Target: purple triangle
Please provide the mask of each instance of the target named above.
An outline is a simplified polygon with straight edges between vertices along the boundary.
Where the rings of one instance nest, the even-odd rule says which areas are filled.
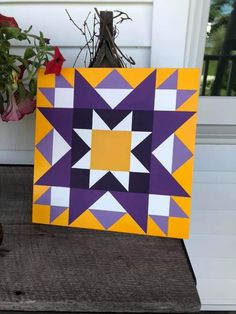
[[[51,188],[50,188],[40,197],[39,197],[35,203],[36,204],[46,205],[50,205],[51,203]]]
[[[75,89],[74,96],[74,108],[79,108],[98,109],[111,109],[110,107],[105,101],[96,91],[83,77],[78,71],[75,71],[75,84],[74,91]]]
[[[155,111],[154,114],[153,126],[153,130],[152,151],[156,148],[164,141],[173,133],[184,123],[191,117],[196,113],[192,112],[170,111]]]
[[[50,213],[50,224],[53,221],[69,207],[53,206],[51,206]]]
[[[132,150],[133,155],[144,165],[147,170],[150,170],[150,158],[151,154],[146,152],[150,152],[151,150],[152,136],[151,134],[137,146]]]
[[[91,150],[91,149],[79,136],[74,130],[73,133],[73,141],[72,158],[72,165],[73,165],[84,156],[87,152]]]
[[[73,115],[73,109],[57,108],[39,108],[40,111],[53,126],[57,131],[65,140],[71,147],[72,144],[72,135]]]
[[[154,109],[155,87],[156,75],[156,71],[153,71],[150,75],[135,88],[127,97],[120,102],[116,108],[117,109],[138,110],[152,110]]]
[[[151,161],[150,183],[150,193],[153,194],[166,195],[181,196],[190,197],[187,193],[176,180],[172,176],[162,165],[152,154]]]
[[[154,221],[165,234],[167,235],[168,231],[168,218],[170,217],[166,216],[152,215],[150,215],[151,217]]]
[[[71,159],[71,151],[67,153],[55,164],[35,183],[36,185],[57,186],[71,187],[70,186],[70,179]]]
[[[54,106],[55,94],[55,88],[39,88],[42,93],[53,106]]]
[[[188,217],[175,201],[171,198],[170,203],[170,211],[169,216],[174,217],[188,218]]]
[[[172,168],[172,172],[173,172],[186,162],[189,158],[193,156],[192,152],[175,136],[174,139],[173,158]]]
[[[125,213],[123,212],[118,212],[102,210],[90,210],[93,214],[103,226],[106,229],[110,228],[113,224],[117,222]]]
[[[109,127],[111,129],[112,129],[126,117],[131,111],[125,110],[108,110],[98,109],[100,110],[95,110],[96,112]]]
[[[126,191],[125,187],[121,184],[111,172],[107,172],[103,177],[92,186],[92,189],[99,190],[108,190],[122,191]]]
[[[104,194],[106,193],[106,191],[86,190],[85,189],[71,188],[70,197],[70,201],[69,220],[69,224],[70,224],[76,219],[84,212],[95,202]]]
[[[178,70],[177,70],[167,78],[158,88],[159,89],[177,89],[178,74]],[[157,72],[157,77],[158,75],[158,70]]]
[[[105,79],[96,86],[96,88],[105,88],[126,89],[132,89],[132,87],[130,85],[121,75],[115,68]]]
[[[56,87],[59,88],[72,88],[72,87],[66,79],[61,75],[57,76],[56,77]]]
[[[36,146],[41,153],[50,164],[52,163],[52,157],[53,139],[53,130],[51,130]]]
[[[178,108],[194,94],[196,93],[196,90],[177,90],[176,105],[176,109]]]
[[[147,232],[147,226],[148,206],[148,194],[135,193],[119,192],[111,192],[112,194],[123,207],[143,230],[145,232]]]

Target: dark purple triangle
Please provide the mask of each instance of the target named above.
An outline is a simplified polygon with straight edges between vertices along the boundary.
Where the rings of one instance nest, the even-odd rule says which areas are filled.
[[[52,222],[68,208],[68,207],[55,206],[51,206],[50,213],[50,223]]]
[[[112,129],[126,117],[131,111],[127,110],[109,110],[99,109],[94,111],[96,111],[96,112],[109,127],[111,129]]]
[[[74,130],[73,132],[73,138],[72,143],[73,141],[72,150],[72,166],[86,154],[91,149],[79,136]]]
[[[57,186],[70,187],[70,179],[71,159],[71,151],[67,153],[56,163],[35,183],[36,185]]]
[[[120,73],[119,74],[115,68],[109,75],[96,86],[96,88],[105,88],[126,89],[132,89],[132,88],[128,82],[122,77]]]
[[[48,162],[51,164],[52,164],[52,158],[53,140],[53,130],[51,130],[36,146],[37,148]]]
[[[167,111],[155,111],[154,114],[153,129],[152,150],[156,148],[164,141],[173,133],[183,124],[191,117],[195,114],[195,112]]]
[[[193,156],[192,152],[175,136],[174,139],[173,157],[172,168],[172,172],[173,172],[186,162],[189,158]]]
[[[84,212],[104,194],[106,193],[105,191],[101,191],[91,190],[85,189],[71,188],[70,192],[69,223],[70,224],[76,219]]]
[[[51,203],[51,188],[50,188],[40,197],[39,197],[35,203],[36,204],[46,205],[50,205]]]
[[[188,217],[185,213],[173,199],[171,197],[170,204],[170,209],[169,216],[174,217],[188,218]]]
[[[75,77],[74,98],[74,108],[78,108],[99,109],[111,109],[110,107],[105,101],[95,90],[83,77],[78,71],[75,71]]]
[[[52,105],[53,106],[54,106],[55,96],[55,88],[39,88],[39,89],[46,98]]]
[[[151,152],[152,134],[151,134],[137,146],[132,150],[133,155],[144,165],[146,169],[150,171],[150,164]]]
[[[178,74],[178,70],[177,70],[167,78],[158,88],[159,89],[177,89]],[[157,72],[157,77],[158,75],[158,70]]]
[[[111,193],[127,212],[136,222],[142,229],[145,232],[147,232],[147,227],[148,207],[148,194],[134,193],[115,192],[111,192]]]
[[[71,147],[72,144],[72,134],[73,114],[73,109],[57,108],[39,108],[40,111],[53,126],[57,131],[65,140]]]
[[[152,154],[151,161],[150,183],[150,193],[153,194],[166,195],[181,196],[190,197],[187,193],[176,180],[172,176],[162,165]]]
[[[196,90],[177,90],[176,105],[176,109],[178,108],[185,102],[194,94],[196,93]]]
[[[138,110],[153,110],[154,108],[155,89],[156,75],[156,69],[130,93],[127,97],[120,102],[116,108],[117,109]]]
[[[168,231],[168,223],[169,217],[167,216],[151,215],[150,215],[151,217],[154,221],[165,234],[167,235]]]
[[[127,191],[123,185],[119,182],[111,172],[108,172],[98,181],[91,187],[91,189],[100,190],[123,191]]]
[[[98,220],[103,226],[106,229],[110,228],[113,224],[117,222],[125,213],[123,212],[118,212],[102,210],[96,210],[90,209],[90,210],[92,213]]]
[[[66,79],[61,75],[57,76],[56,77],[56,86],[54,87],[59,88],[72,88],[72,87]]]

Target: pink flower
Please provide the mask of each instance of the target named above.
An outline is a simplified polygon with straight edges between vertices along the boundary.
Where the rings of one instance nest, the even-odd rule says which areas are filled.
[[[18,25],[16,21],[13,17],[8,17],[1,14],[0,15],[0,27],[13,27],[18,28]]]
[[[65,60],[61,53],[58,47],[55,47],[53,59],[50,61],[46,63],[46,67],[45,74],[53,74],[60,75],[61,69],[63,64]]]
[[[24,115],[32,113],[35,110],[36,106],[36,101],[35,97],[32,97],[28,92],[28,95],[23,99],[18,102],[18,108],[21,114],[22,113]]]
[[[4,112],[3,112],[1,116],[2,120],[6,122],[13,121],[18,121],[22,119],[24,115],[25,114],[21,113],[17,105],[15,96],[12,92],[9,96],[9,102],[8,106]]]

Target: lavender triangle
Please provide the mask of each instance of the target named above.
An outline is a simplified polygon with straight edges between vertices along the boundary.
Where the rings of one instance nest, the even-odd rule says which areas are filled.
[[[67,207],[55,206],[51,206],[50,213],[50,223],[54,220],[60,215],[67,209]]]
[[[176,109],[178,108],[188,100],[192,95],[196,93],[196,90],[177,90],[176,105]]]
[[[170,204],[170,210],[169,214],[171,217],[175,217],[188,218],[188,217],[179,206],[171,197]]]
[[[192,153],[178,138],[178,137],[175,136],[174,139],[173,158],[172,168],[172,172],[173,172],[186,162],[193,154]]]
[[[53,88],[40,88],[40,90],[42,93],[50,103],[54,106],[55,94],[55,89]]]
[[[51,130],[36,146],[41,153],[50,164],[52,163],[52,157],[53,139],[53,130]]]
[[[107,229],[110,227],[120,219],[125,213],[119,212],[110,211],[100,210],[90,210],[93,214],[103,226],[106,230]]]
[[[132,89],[132,88],[128,82],[124,79],[118,71],[114,69],[105,79],[96,86],[96,88],[105,88],[126,89]]]
[[[59,88],[72,88],[72,87],[66,79],[61,75],[57,76],[56,77],[56,87]]]
[[[151,217],[154,221],[165,234],[167,235],[168,231],[168,216],[151,215],[150,215]]]
[[[50,205],[51,203],[51,188],[50,188],[40,197],[39,197],[35,203],[37,204],[46,205]]]
[[[177,89],[178,74],[178,70],[177,70],[166,79],[158,88],[159,89]],[[158,71],[157,74],[158,76]]]

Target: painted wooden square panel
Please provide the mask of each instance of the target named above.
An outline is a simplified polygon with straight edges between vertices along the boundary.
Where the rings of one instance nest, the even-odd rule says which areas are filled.
[[[36,119],[33,222],[56,225],[168,237],[187,238],[189,234],[190,211],[192,187],[193,159],[195,141],[198,81],[199,74],[197,69],[63,69],[60,76],[44,75],[44,69],[39,72]]]

